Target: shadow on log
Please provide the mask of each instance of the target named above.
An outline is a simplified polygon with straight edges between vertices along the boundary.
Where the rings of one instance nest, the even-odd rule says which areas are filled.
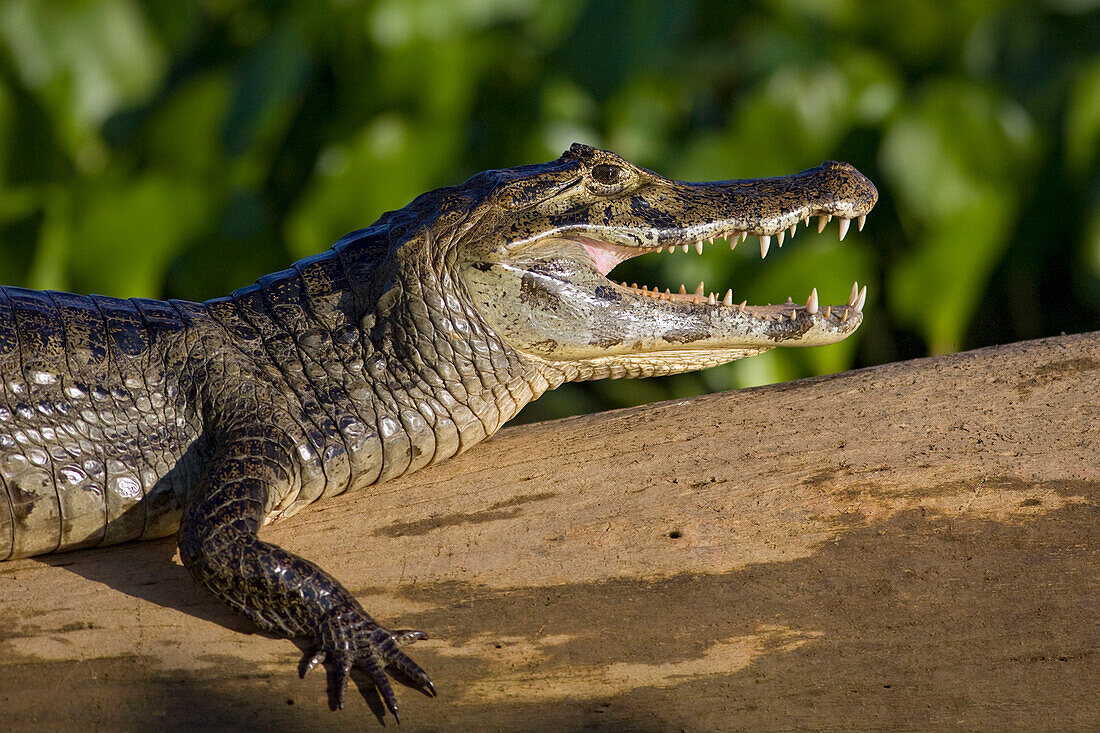
[[[509,429],[455,460],[394,482],[335,499],[266,530],[264,536],[324,565],[354,591],[368,610],[390,627],[424,628],[433,638],[411,648],[440,688],[438,700],[399,688],[404,729],[648,730],[815,729],[1095,729],[1100,726],[1100,339],[1100,333],[1036,341],[760,388]],[[330,713],[323,675],[296,678],[300,652],[288,641],[263,637],[203,593],[180,567],[170,540],[0,564],[0,721],[5,729],[356,730],[375,726],[372,691],[363,677],[342,713]]]

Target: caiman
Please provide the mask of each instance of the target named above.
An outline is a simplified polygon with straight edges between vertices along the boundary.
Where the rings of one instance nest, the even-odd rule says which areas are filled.
[[[703,250],[703,243],[721,239],[731,248],[750,235],[759,237],[761,256],[801,224],[838,218],[842,238],[853,219],[860,225],[878,198],[876,188],[850,164],[834,162],[784,177],[697,183],[672,181],[603,150],[576,144],[554,162],[479,173],[461,185],[434,190],[335,243],[330,249],[220,298],[201,303],[0,288],[0,560],[177,534],[181,560],[201,585],[269,633],[308,639],[314,651],[303,661],[303,674],[325,660],[335,668],[337,705],[342,706],[351,667],[365,670],[395,718],[399,709],[386,671],[429,694],[435,693],[430,677],[400,648],[427,635],[417,630],[390,630],[378,624],[339,582],[317,565],[260,539],[260,527],[327,497],[386,481],[458,454],[494,433],[528,402],[567,381],[670,374],[705,368],[779,347],[837,343],[860,326],[866,290],[854,287],[846,303],[822,307],[814,289],[804,306],[733,303],[732,295],[621,284],[606,277],[620,262],[646,253]]]

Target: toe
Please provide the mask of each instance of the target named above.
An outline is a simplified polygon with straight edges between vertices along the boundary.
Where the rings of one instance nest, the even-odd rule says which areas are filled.
[[[324,661],[326,657],[326,653],[323,649],[313,654],[302,666],[300,673],[300,677],[304,678],[309,672],[313,670],[316,666]]]
[[[429,638],[427,633],[419,630],[404,629],[391,632],[393,640],[398,646],[403,646],[412,643],[416,641],[425,640]]]

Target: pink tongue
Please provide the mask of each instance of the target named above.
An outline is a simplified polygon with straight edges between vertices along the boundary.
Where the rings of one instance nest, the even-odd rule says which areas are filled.
[[[630,254],[616,252],[607,248],[596,245],[589,244],[582,241],[581,243],[592,260],[600,274],[605,276],[616,266],[623,261],[631,256]]]

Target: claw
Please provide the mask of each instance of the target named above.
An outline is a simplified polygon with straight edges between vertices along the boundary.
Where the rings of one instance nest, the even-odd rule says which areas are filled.
[[[409,657],[398,649],[395,648],[384,654],[382,658],[385,665],[397,671],[409,681],[421,688],[429,688],[435,695],[434,686],[425,671]]]
[[[344,708],[346,691],[350,675],[352,664],[347,658],[342,657],[339,662],[335,663],[337,703],[338,708],[342,710]]]
[[[379,661],[374,655],[358,660],[357,665],[368,674],[374,684],[386,707],[394,716],[398,719],[398,707],[394,691],[388,677]]]
[[[303,667],[300,673],[300,677],[303,678],[319,664],[325,661],[326,655],[325,651],[321,650],[316,652],[306,663]]]
[[[417,641],[426,640],[430,637],[424,632],[419,630],[403,629],[393,631],[392,636],[393,640],[399,647]]]

